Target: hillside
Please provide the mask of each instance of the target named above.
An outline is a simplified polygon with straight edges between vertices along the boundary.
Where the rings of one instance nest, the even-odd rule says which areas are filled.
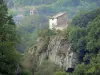
[[[66,12],[69,19],[70,21],[74,15],[78,13],[78,14],[82,14],[88,11],[90,11],[100,7],[100,1],[98,0],[94,1],[96,0],[83,0],[85,1],[81,0],[5,0],[9,8],[9,14],[13,16],[24,15],[25,18],[22,21],[21,19],[21,23],[19,26],[19,24],[17,25],[18,29],[17,30],[19,35],[20,33],[21,39],[22,39],[20,44],[19,44],[17,48],[22,52],[28,47],[33,44],[35,39],[36,39],[38,29],[37,31],[37,29],[46,28],[48,27],[48,21],[49,17],[52,17],[50,16],[57,14],[55,13],[64,12],[62,11]],[[34,8],[36,13],[32,16],[30,16],[30,9],[33,8]]]
[[[100,0],[0,0],[0,75],[100,75]],[[64,13],[56,14],[58,15],[51,18],[50,17],[55,14],[59,12],[63,12],[64,10]],[[34,14],[30,14],[30,9],[31,9],[34,8],[33,10],[35,11]],[[50,18],[50,23],[49,21],[48,23],[49,19]],[[65,12],[67,12],[67,16],[66,14]],[[65,25],[68,24],[67,26]]]
[[[6,0],[6,2],[9,8],[14,8],[12,7],[17,8],[28,6],[37,6],[37,10],[39,14],[44,15],[44,14],[47,15],[51,15],[58,12],[65,11],[67,12],[69,17],[71,17],[75,14],[79,12],[84,12],[89,10],[93,10],[99,7],[100,7],[99,3],[100,5],[100,0],[95,0],[97,1],[93,0],[84,0],[86,1],[80,0]]]
[[[57,75],[61,72],[65,73],[63,72],[67,71],[67,72],[65,75],[67,75],[67,73],[70,75],[87,75],[89,74],[94,75],[98,75],[100,72],[98,69],[100,69],[99,65],[100,63],[99,59],[100,57],[100,9],[98,9],[93,11],[83,14],[85,15],[76,16],[72,21],[73,24],[69,26],[70,27],[66,30],[62,32],[57,32],[49,30],[43,30],[43,32],[40,32],[35,44],[30,48],[29,49],[26,54],[24,62],[23,62],[25,67],[31,69],[33,64],[34,68],[33,70],[36,75],[45,75],[49,72],[51,72],[47,75],[52,75],[57,72],[59,73]],[[75,69],[74,72],[73,72],[70,70],[68,71],[68,68],[71,68],[73,71],[73,67]],[[86,26],[82,26],[83,23],[86,23]],[[74,19],[75,20],[77,20],[75,21],[79,23],[75,23]],[[84,16],[87,15],[88,15],[88,17]],[[89,15],[90,13],[91,15],[91,16]],[[87,21],[84,20],[87,19]],[[49,65],[53,64],[52,65],[52,66]],[[71,71],[72,73],[69,73]],[[63,75],[62,73],[61,75]],[[97,14],[94,14],[95,13]],[[90,18],[91,17],[93,18]],[[57,65],[59,66],[56,66]],[[51,69],[53,70],[50,70]]]

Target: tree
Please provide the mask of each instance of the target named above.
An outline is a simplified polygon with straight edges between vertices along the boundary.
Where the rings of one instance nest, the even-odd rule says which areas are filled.
[[[89,51],[94,53],[98,53],[98,52],[100,48],[100,15],[98,15],[96,19],[90,23],[89,24],[88,28],[87,29],[88,33],[87,40],[87,50],[89,50]]]
[[[51,62],[48,60],[43,60],[42,64],[37,66],[39,67],[38,68],[35,74],[36,75],[51,75],[56,74],[54,73],[61,70],[60,66],[56,65],[56,64]]]
[[[53,75],[69,75],[67,73],[63,72],[62,72],[58,71],[60,72],[55,72],[55,74]]]
[[[90,21],[93,21],[97,16],[100,12],[100,9],[96,9],[96,10],[91,11],[87,13],[79,14],[74,17],[72,21],[72,24],[78,26],[82,27],[86,27]]]
[[[19,59],[19,54],[16,50],[15,45],[16,47],[16,32],[15,25],[12,19],[12,17],[8,16],[7,12],[7,8],[6,5],[5,5],[3,0],[0,0],[0,74],[3,75],[14,75],[17,68],[18,63]]]
[[[79,51],[79,56],[81,57],[82,61],[81,60],[80,64],[77,65],[73,74],[74,75],[96,75],[100,74],[100,70],[99,72],[100,66],[99,68],[100,62],[100,13],[98,13],[98,15],[96,14],[95,18],[92,20],[88,20],[87,23],[88,23],[86,27],[84,27],[84,28],[78,25],[76,26],[75,24],[73,29],[73,26],[71,29],[71,26],[69,30],[68,28],[69,31],[67,35],[68,35],[69,42],[71,43],[72,50],[74,50],[77,54]],[[98,12],[97,10],[93,12],[92,13],[93,13]],[[81,22],[84,23],[84,21],[80,21],[80,23],[81,25]],[[94,14],[90,15],[92,16],[94,16]],[[92,14],[90,12],[90,14],[88,14],[88,15]],[[81,20],[83,18],[79,19]]]

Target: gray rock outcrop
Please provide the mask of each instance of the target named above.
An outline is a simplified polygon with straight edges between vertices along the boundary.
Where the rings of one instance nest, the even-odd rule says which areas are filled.
[[[36,53],[35,53],[38,58],[39,63],[40,65],[43,61],[43,60],[47,58],[49,60],[54,63],[59,65],[67,70],[69,68],[74,68],[78,62],[77,54],[75,52],[71,51],[70,46],[67,41],[68,40],[61,36],[51,36],[47,44],[43,45],[44,44],[44,40],[46,40],[41,38],[37,39],[37,42],[35,46],[36,48]],[[33,49],[30,49],[32,50],[28,52],[32,53],[34,52],[34,47]],[[47,48],[42,48],[42,47],[46,47]]]

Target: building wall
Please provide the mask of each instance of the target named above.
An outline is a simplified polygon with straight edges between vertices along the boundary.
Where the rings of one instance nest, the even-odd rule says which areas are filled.
[[[49,28],[51,29],[55,28],[56,25],[57,27],[57,19],[49,19]]]
[[[50,29],[63,30],[68,27],[67,19],[67,15],[65,14],[63,15],[53,19],[51,19],[53,18],[49,19],[49,29]]]
[[[56,30],[61,30],[62,31],[68,27],[66,26],[62,27],[55,27]]]
[[[58,26],[62,26],[63,24],[63,26],[66,25],[67,25],[67,20],[66,15],[67,14],[63,15],[57,18],[57,24]]]
[[[30,12],[30,15],[33,15],[34,13],[32,9]]]

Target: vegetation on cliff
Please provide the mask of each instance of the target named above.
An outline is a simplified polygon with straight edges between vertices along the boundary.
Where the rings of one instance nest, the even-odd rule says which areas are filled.
[[[81,0],[0,0],[0,75],[13,75],[17,74],[24,75],[70,75],[99,75],[100,73],[100,8],[96,10],[93,10],[94,9],[98,7],[100,7],[100,0],[84,0],[86,1]],[[42,63],[39,64],[37,61],[38,57],[41,53],[45,53],[47,49],[49,43],[52,36],[59,36],[57,35],[62,36],[65,38],[63,41],[67,40],[68,42],[71,46],[71,50],[76,53],[77,53],[79,61],[78,60],[79,63],[75,68],[74,72],[70,73],[68,73],[60,66],[48,60],[48,56],[44,59]],[[58,31],[46,29],[48,28],[48,16],[52,15],[55,13],[59,12],[61,11],[67,11],[68,14],[69,12],[69,17],[71,17],[78,12],[79,12],[72,20],[72,21],[67,29],[63,31]],[[26,16],[25,17],[17,26],[12,19],[12,16],[9,16],[7,6],[6,8],[6,3],[9,9],[13,10],[12,6],[13,8],[14,6],[14,10],[16,10],[13,15],[15,16],[17,14],[23,14],[20,12],[15,12],[17,11],[16,8],[23,7],[19,10],[23,10],[23,8],[28,8],[22,13]],[[29,11],[32,6],[36,6],[36,12],[37,14],[32,15],[34,16],[29,16]],[[23,48],[23,50],[27,48],[28,50],[24,53],[24,57],[21,56],[19,52],[17,52],[16,48],[17,46],[17,49]],[[60,52],[64,49],[61,49],[58,53],[59,57],[63,54],[65,55],[65,52]],[[39,37],[42,41],[39,42],[41,45],[36,44],[37,38]],[[40,54],[36,54],[37,48],[40,48],[38,52]],[[92,7],[92,9],[93,11],[86,12],[87,10],[91,10]],[[19,41],[19,36],[21,37]],[[12,14],[12,11],[9,13]],[[28,5],[29,7],[29,8],[27,7]],[[17,43],[20,42],[20,44]],[[33,47],[30,46],[34,45],[33,46]],[[57,39],[56,42],[58,41]],[[21,61],[20,59],[21,57]]]
[[[17,32],[21,38],[20,44],[17,45],[18,50],[22,52],[23,52],[28,49],[31,45],[33,45],[38,35],[38,31],[39,33],[40,29],[44,29],[48,27],[48,26],[47,22],[48,23],[47,17],[38,15],[31,15],[33,16],[28,16],[24,17],[24,19],[20,22],[21,23],[17,25]]]
[[[69,27],[68,33],[67,35],[69,39],[69,43],[70,42],[72,47],[71,48],[71,49],[79,54],[80,63],[76,68],[73,74],[76,75],[96,75],[100,74],[100,71],[97,71],[100,69],[99,64],[100,66],[100,58],[99,60],[100,56],[99,57],[100,53],[100,9],[99,9],[92,11],[87,14],[86,14],[82,16],[78,17],[78,20],[76,17],[76,22],[74,18],[74,20],[72,20],[73,25]],[[90,18],[89,16],[90,14]]]
[[[68,74],[71,75],[98,75],[100,73],[99,68],[100,70],[99,64],[100,66],[100,12],[99,14],[100,10],[100,9],[99,9],[86,13],[82,14],[79,16],[76,15],[72,21],[71,25],[68,27],[68,29],[63,32],[57,31],[57,32],[49,30],[44,30],[40,31],[39,36],[40,37],[43,39],[41,40],[45,42],[43,43],[44,42],[40,42],[44,44],[40,52],[45,52],[44,49],[45,51],[48,45],[48,41],[51,39],[49,37],[53,36],[51,35],[57,36],[55,35],[63,36],[67,39],[71,46],[71,50],[78,54],[79,63],[75,68],[74,72]],[[52,68],[54,69],[55,64],[53,63],[49,63],[51,62],[46,60],[48,59],[45,59],[44,63],[43,63],[37,67],[35,74],[38,75],[47,75],[48,72],[50,72],[49,75],[67,75],[68,73],[67,73],[59,67],[61,69],[51,70]],[[52,64],[53,66],[49,65]],[[39,44],[38,48],[40,46]],[[57,67],[56,65],[55,69]],[[45,62],[45,66],[44,64]],[[91,17],[93,18],[90,18]]]

